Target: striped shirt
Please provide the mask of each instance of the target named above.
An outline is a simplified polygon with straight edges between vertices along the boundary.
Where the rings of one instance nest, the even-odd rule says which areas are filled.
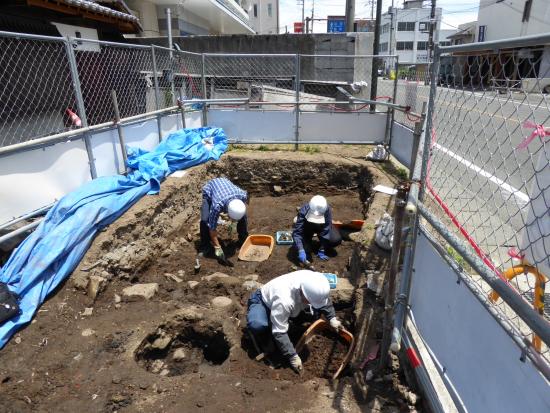
[[[246,203],[247,201],[247,192],[235,185],[229,180],[226,178],[216,178],[209,181],[203,188],[203,197],[209,201],[210,205],[210,211],[208,219],[208,227],[212,230],[216,229],[219,216],[221,212],[227,212],[227,207],[230,201],[234,199],[239,199]]]

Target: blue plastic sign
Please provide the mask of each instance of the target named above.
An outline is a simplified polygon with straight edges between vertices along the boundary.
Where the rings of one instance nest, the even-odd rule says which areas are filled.
[[[328,19],[327,22],[327,31],[328,33],[339,32],[345,32],[345,19]]]

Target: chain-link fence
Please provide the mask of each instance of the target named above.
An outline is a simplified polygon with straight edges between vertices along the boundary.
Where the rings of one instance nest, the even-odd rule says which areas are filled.
[[[205,54],[205,77],[203,86],[209,99],[226,99],[237,98],[250,99],[250,108],[267,108],[275,110],[292,110],[295,106],[291,104],[296,101],[296,86],[297,60],[295,55],[239,55]],[[270,103],[268,102],[278,103],[274,105],[259,105],[259,103]]]
[[[550,81],[550,49],[542,47],[500,49],[467,52],[455,49],[456,55],[445,51],[437,58],[431,87],[435,97],[428,112],[429,157],[426,164],[424,185],[427,196],[424,203],[471,246],[486,265],[503,279],[522,297],[533,306],[533,311],[550,321],[550,295],[545,291],[550,273],[550,151],[548,139],[550,132],[550,103],[545,90]],[[534,348],[550,362],[550,350],[529,329],[522,320],[522,315],[515,313],[474,271],[469,271],[472,280],[486,296],[503,321],[518,334],[530,340]],[[459,261],[461,257],[450,248],[449,253]]]
[[[59,39],[37,39],[22,37],[9,37],[0,35],[0,147],[27,141],[63,131],[72,124],[71,115],[78,112],[68,56],[65,42]]]
[[[264,54],[198,54],[156,46],[144,46],[74,38],[47,38],[42,36],[1,33],[0,45],[3,52],[0,56],[0,77],[3,81],[3,88],[0,92],[0,146],[7,146],[87,126],[104,125],[115,118],[113,91],[116,96],[121,119],[175,106],[178,99],[248,99],[248,104],[234,107],[245,110],[272,110],[295,111],[298,99],[300,111],[358,112],[372,110],[367,102],[350,103],[352,99],[370,100],[373,80],[377,82],[376,100],[397,103],[397,56],[383,56]],[[377,111],[384,112],[389,110],[383,106],[376,106]]]
[[[121,118],[144,113],[155,110],[155,100],[153,84],[153,64],[150,47],[130,47],[93,41],[75,39],[71,41],[75,56],[77,65],[84,106],[88,124],[92,125],[112,121],[114,117],[112,98],[112,90],[116,92]]]

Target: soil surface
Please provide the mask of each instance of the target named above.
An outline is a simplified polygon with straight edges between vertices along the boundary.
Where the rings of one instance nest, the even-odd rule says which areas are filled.
[[[340,367],[348,352],[349,348],[349,343],[339,335],[328,331],[324,331],[315,334],[300,352],[304,367],[304,372],[312,377],[319,377],[331,379]]]
[[[369,188],[376,183],[391,185],[393,179],[371,163],[348,161],[325,155],[278,153],[240,153],[225,157],[222,161],[194,168],[180,178],[168,178],[159,195],[145,197],[114,223],[98,235],[81,263],[69,279],[41,307],[30,325],[16,334],[0,353],[0,412],[73,412],[77,411],[120,412],[208,412],[245,411],[249,412],[394,411],[413,411],[415,407],[405,399],[402,374],[395,369],[390,383],[374,382],[366,385],[355,377],[364,377],[364,366],[358,367],[371,340],[379,341],[380,328],[377,316],[384,307],[379,298],[366,287],[365,271],[376,276],[386,267],[389,255],[370,243],[375,222],[390,205],[389,197],[373,198]],[[297,376],[282,360],[255,361],[256,352],[243,328],[246,323],[246,300],[255,289],[275,277],[298,268],[295,250],[289,246],[275,246],[269,259],[263,262],[246,262],[237,260],[236,235],[221,231],[225,251],[234,267],[223,266],[212,258],[202,258],[200,273],[193,271],[199,241],[198,222],[202,186],[209,178],[225,175],[250,192],[249,232],[275,236],[275,231],[290,230],[298,208],[317,193],[325,195],[332,207],[335,220],[367,219],[361,233],[349,234],[326,262],[316,259],[316,242],[310,252],[312,263],[318,271],[336,273],[340,279],[338,288],[331,294],[339,316],[348,330],[356,334],[357,356],[347,375],[335,382],[326,380],[341,355],[338,342],[321,336],[309,345],[315,347],[306,361],[307,375]],[[144,299],[126,296],[124,288],[141,284],[156,284],[152,298]],[[289,333],[295,344],[314,319],[306,317],[293,321]]]

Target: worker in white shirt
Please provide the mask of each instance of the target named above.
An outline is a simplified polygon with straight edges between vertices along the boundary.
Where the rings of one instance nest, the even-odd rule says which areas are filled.
[[[338,331],[344,328],[335,314],[334,308],[329,297],[330,287],[328,279],[321,273],[308,270],[301,270],[279,276],[273,279],[252,294],[248,301],[247,328],[259,341],[265,341],[265,335],[271,333],[278,349],[287,360],[294,371],[298,373],[302,371],[302,362],[293,345],[288,335],[289,319],[296,317],[310,305],[321,313],[329,322],[331,327]]]

